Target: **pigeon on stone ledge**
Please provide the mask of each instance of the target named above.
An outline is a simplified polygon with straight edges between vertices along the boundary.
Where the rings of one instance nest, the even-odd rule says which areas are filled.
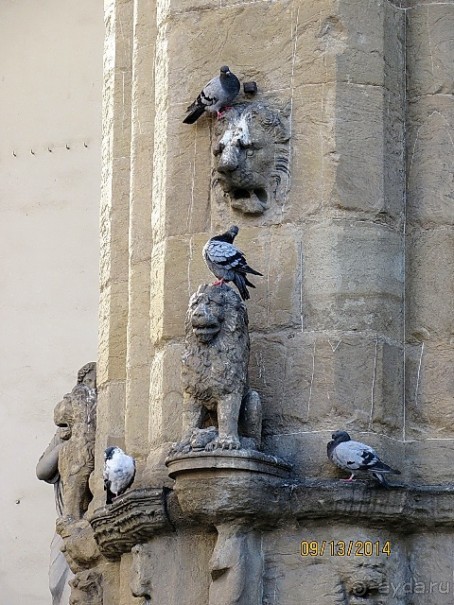
[[[205,112],[216,112],[219,118],[223,115],[219,111],[230,104],[238,94],[240,89],[240,83],[237,77],[230,71],[228,66],[221,66],[219,75],[211,79],[205,86],[196,99],[186,110],[191,113],[183,120],[183,123],[192,124]]]
[[[233,245],[234,240],[239,231],[238,226],[231,226],[228,231],[220,235],[212,237],[205,245],[203,249],[203,255],[207,265],[210,270],[218,279],[213,285],[219,285],[232,280],[238,289],[242,299],[246,300],[250,298],[247,286],[255,288],[255,285],[250,282],[245,275],[248,273],[260,276],[263,275],[250,267],[247,263],[244,254]]]
[[[344,480],[349,482],[353,481],[356,471],[368,471],[384,488],[389,486],[386,480],[384,474],[400,474],[400,471],[393,469],[381,461],[374,449],[366,444],[352,440],[347,432],[339,430],[332,433],[332,440],[327,445],[327,453],[328,457],[335,465],[344,470],[351,472],[351,476]]]
[[[104,486],[106,493],[106,504],[112,504],[112,498],[123,494],[133,483],[135,475],[135,462],[134,458],[124,453],[122,449],[118,447],[109,447],[105,450],[104,457],[104,468],[103,472]]]

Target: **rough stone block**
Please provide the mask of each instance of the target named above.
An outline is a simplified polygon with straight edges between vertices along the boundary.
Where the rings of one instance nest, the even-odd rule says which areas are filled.
[[[454,225],[454,197],[452,183],[452,175],[454,171],[452,132],[454,128],[454,110],[451,97],[447,95],[431,95],[409,104],[407,124],[407,197],[408,201],[407,214],[409,223],[416,223],[428,229],[434,225]]]
[[[249,322],[250,330],[266,330],[280,327],[299,326],[301,321],[300,308],[300,292],[297,285],[299,270],[300,257],[298,244],[293,228],[270,229],[267,233],[260,229],[243,228],[235,241],[236,245],[244,252],[250,266],[262,273],[264,277],[256,276],[251,276],[251,280],[257,287],[251,291],[251,298],[247,303],[249,314]]]
[[[403,605],[402,596],[393,595],[392,586],[402,586],[407,578],[407,571],[405,542],[397,535],[383,529],[374,529],[364,526],[325,526],[309,521],[296,528],[289,527],[265,534],[263,544],[265,573],[264,580],[264,603],[269,604],[295,605],[304,602],[325,605],[336,603],[385,602],[390,605]],[[383,548],[386,542],[390,544],[392,556],[376,552],[374,545],[372,555],[367,557],[358,555],[364,547],[365,543],[379,544]],[[307,543],[312,543],[312,548],[318,547],[318,556],[302,556],[307,550]],[[339,554],[343,545],[345,546],[345,554]],[[357,544],[359,551],[355,550]]]
[[[145,458],[149,452],[149,406],[145,406],[144,403],[149,401],[150,386],[150,362],[148,365],[143,365],[128,367],[128,376],[126,386],[125,427],[125,440],[126,450],[131,456]]]
[[[403,13],[387,2],[370,4],[355,0],[347,2],[317,1],[299,2],[296,10],[294,39],[295,49],[293,54],[294,68],[293,86],[297,87],[302,84],[324,84],[335,81],[378,86],[388,85],[392,87],[395,82],[400,79],[403,63],[404,17]]]
[[[454,344],[425,342],[418,344],[407,346],[406,363],[406,432],[410,438],[416,439],[421,437],[428,438],[454,438],[454,374],[452,370],[454,363]]]
[[[403,361],[400,349],[370,335],[331,333],[320,334],[297,332],[253,336],[252,341],[250,365],[250,385],[260,393],[263,407],[263,426],[265,435],[302,434],[309,431],[332,430],[338,428],[374,431],[397,437],[401,436],[403,408],[396,394],[402,392],[402,373]]]
[[[126,379],[126,363],[128,307],[128,282],[111,283],[101,291],[99,315],[100,321],[97,379],[100,386],[108,380]]]
[[[448,342],[452,340],[454,329],[453,301],[454,297],[454,226],[428,229],[416,228],[410,231],[407,237],[406,299],[407,307],[406,319],[407,323],[407,339],[414,341]]]
[[[171,106],[180,104],[183,118],[185,108],[196,98],[204,84],[217,73],[221,65],[227,64],[240,80],[253,80],[257,82],[259,90],[267,91],[280,89],[290,86],[293,48],[291,33],[294,26],[293,3],[289,0],[285,0],[277,3],[257,2],[214,9],[209,11],[197,10],[179,13],[172,15],[167,32],[167,52],[170,59],[168,69],[169,102]],[[228,35],[221,34],[228,31]]]
[[[449,2],[437,3],[430,4],[419,6],[407,12],[407,79],[408,85],[407,92],[409,100],[423,95],[444,94],[454,94],[454,39],[452,35],[454,28],[454,4]]]
[[[402,99],[384,92],[383,88],[358,86],[347,84],[338,84],[336,90],[335,113],[335,152],[338,159],[335,185],[332,194],[334,206],[342,210],[362,212],[394,221],[399,219],[403,210],[403,175],[401,170],[393,168],[393,164],[399,165],[403,152],[403,124]]]
[[[152,342],[158,342],[161,338],[168,339],[179,337],[184,337],[184,321],[190,296],[191,296],[201,283],[206,283],[214,279],[206,267],[202,254],[203,246],[208,239],[210,235],[199,234],[191,238],[170,238],[155,248],[152,260],[151,322]],[[187,270],[182,271],[185,266]]]
[[[432,533],[419,533],[409,537],[408,541],[409,567],[410,573],[404,584],[398,587],[397,592],[404,597],[410,598],[413,605],[448,605],[452,602],[453,586],[451,556],[454,546],[454,539],[452,533]]]
[[[301,86],[294,92],[292,109],[291,170],[291,186],[289,200],[283,213],[283,219],[287,221],[298,220],[302,218],[320,216],[320,212],[326,212],[329,208],[335,181],[339,158],[336,152],[336,129],[335,110],[336,88],[334,83],[325,85]]]
[[[100,237],[101,241],[100,264],[100,284],[102,288],[111,280],[126,280],[128,275],[128,256],[129,192],[130,165],[129,158],[113,159],[112,172],[108,180],[103,182],[103,198],[100,215]]]
[[[149,423],[150,437],[150,445],[156,445],[166,442],[175,442],[181,438],[181,429],[180,422],[182,410],[181,357],[183,350],[182,345],[174,344],[167,344],[164,348],[155,352],[150,372],[150,419]]]
[[[150,260],[145,260],[130,266],[129,287],[128,329],[127,340],[128,342],[127,361],[129,367],[145,365],[149,362],[150,354]]]
[[[352,331],[373,330],[397,339],[402,334],[402,293],[403,285],[402,246],[400,234],[382,224],[369,221],[348,222],[343,220],[309,226],[305,232],[303,242],[302,303],[304,319],[304,329],[317,330],[331,329]]]
[[[206,230],[210,223],[210,217],[211,141],[209,124],[199,125],[192,127],[182,123],[183,115],[181,105],[172,109],[169,118],[166,135],[175,146],[173,152],[168,154],[166,159],[165,176],[166,182],[165,197],[160,199],[162,206],[160,210],[165,218],[165,232],[167,236],[196,233]]]
[[[434,485],[446,483],[447,484],[452,484],[452,470],[454,463],[454,440],[450,438],[436,437],[423,440],[408,441],[405,445],[405,459],[412,461],[408,466],[408,480],[415,483],[429,484]]]

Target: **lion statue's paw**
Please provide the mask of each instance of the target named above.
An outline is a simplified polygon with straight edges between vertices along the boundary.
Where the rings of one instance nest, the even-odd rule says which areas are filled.
[[[207,451],[213,451],[218,449],[231,450],[237,450],[241,449],[241,444],[239,438],[234,436],[221,436],[208,443],[205,449]]]

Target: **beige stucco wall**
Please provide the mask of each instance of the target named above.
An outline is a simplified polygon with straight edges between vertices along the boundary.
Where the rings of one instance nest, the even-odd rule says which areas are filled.
[[[0,295],[0,438],[1,446],[0,483],[0,509],[3,520],[0,541],[0,602],[4,605],[49,605],[51,600],[47,585],[49,546],[53,534],[55,518],[53,488],[35,478],[35,463],[53,435],[52,410],[62,395],[74,386],[77,370],[85,363],[96,359],[98,291],[98,219],[99,209],[102,63],[104,30],[102,2],[49,0],[2,0],[0,7]]]

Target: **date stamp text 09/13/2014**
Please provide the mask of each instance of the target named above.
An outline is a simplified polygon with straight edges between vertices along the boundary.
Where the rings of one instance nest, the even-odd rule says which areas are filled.
[[[391,555],[391,545],[390,541],[382,542],[378,540],[374,541],[364,540],[330,540],[332,541],[324,540],[320,541],[312,540],[302,540],[300,554],[304,557],[321,557],[326,555],[333,557],[368,557],[384,555],[388,557]]]

